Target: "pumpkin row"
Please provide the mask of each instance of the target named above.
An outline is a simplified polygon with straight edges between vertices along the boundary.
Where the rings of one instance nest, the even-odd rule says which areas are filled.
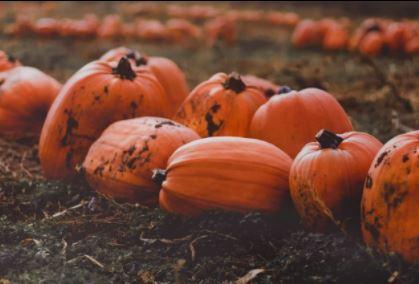
[[[42,129],[39,147],[40,161],[46,177],[51,179],[72,180],[84,176],[95,190],[115,199],[152,205],[158,203],[167,211],[187,215],[196,215],[205,210],[220,209],[244,212],[257,210],[268,213],[281,212],[291,198],[306,227],[315,231],[329,231],[351,219],[356,223],[361,214],[363,232],[366,243],[386,251],[397,251],[408,261],[418,261],[418,211],[416,206],[419,196],[418,159],[419,131],[396,137],[383,147],[378,140],[367,134],[352,131],[352,125],[344,110],[333,96],[324,91],[312,88],[296,91],[284,86],[279,87],[260,78],[218,73],[199,85],[189,95],[183,72],[171,60],[146,56],[124,47],[107,52],[100,60],[87,64],[67,81],[52,104]],[[11,112],[4,100],[0,101],[2,125],[15,124],[10,130],[19,130],[20,125],[35,123],[31,115],[38,113],[34,107],[43,97],[23,95],[39,85],[52,85],[51,78],[44,74],[35,80],[29,75],[10,79],[11,72],[25,68],[3,54],[0,66],[7,70],[0,73],[3,78],[0,90],[6,94],[10,105],[20,96],[25,97],[20,107]],[[25,85],[19,92],[5,92],[17,85]],[[55,95],[56,90],[48,92]]]
[[[349,22],[344,19],[340,20],[326,19],[315,21],[310,19],[302,20],[295,28],[292,37],[292,42],[294,46],[298,48],[313,47],[320,47],[326,50],[337,50],[348,49],[351,51],[357,51],[363,54],[373,56],[377,55],[387,50],[393,53],[399,53],[414,54],[419,53],[419,22],[415,21],[403,21],[399,22],[385,19],[375,18],[371,18],[363,21],[350,37],[349,30]]]

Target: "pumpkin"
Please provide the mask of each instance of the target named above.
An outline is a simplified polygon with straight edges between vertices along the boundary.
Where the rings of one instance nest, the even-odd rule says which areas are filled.
[[[364,40],[365,37],[370,33],[376,33],[380,35],[381,36],[383,36],[385,30],[388,23],[382,19],[378,19],[372,18],[373,19],[368,19],[364,20],[360,26],[356,29],[349,41],[349,49],[353,51],[354,51],[360,48],[360,46]],[[373,38],[377,36],[375,35],[374,34]],[[366,40],[369,41],[370,39]]]
[[[170,37],[170,35],[166,27],[160,21],[156,20],[139,20],[136,24],[136,35],[141,39],[155,41],[167,41]]]
[[[23,14],[18,14],[16,18],[15,22],[7,26],[5,33],[10,35],[19,36],[31,34],[33,31],[33,23],[32,21],[27,15]]]
[[[205,23],[203,28],[205,36],[206,41],[209,46],[213,46],[218,40],[223,41],[229,46],[233,46],[237,40],[237,36],[236,21],[230,17],[226,16],[220,16]]]
[[[369,246],[377,248],[384,252],[394,252],[400,255],[408,262],[415,262],[419,261],[419,179],[419,132],[418,130],[399,135],[387,142],[376,156],[371,165],[365,182],[361,205],[362,225],[362,231],[365,243]]]
[[[347,30],[344,25],[334,20],[324,19],[319,23],[323,31],[322,47],[326,50],[338,50],[346,48],[349,39],[349,35]]]
[[[56,19],[50,18],[41,18],[34,22],[33,29],[34,33],[40,36],[46,37],[50,37],[55,35],[58,34],[60,27],[60,23]]]
[[[104,19],[97,32],[98,36],[102,38],[113,38],[117,37],[122,36],[123,32],[123,24],[120,17],[117,15],[109,15],[104,18]]]
[[[88,182],[95,190],[107,196],[118,200],[148,204],[157,204],[160,187],[152,181],[153,168],[166,168],[168,158],[178,148],[184,144],[200,138],[193,130],[167,119],[154,117],[142,117],[116,122],[110,125],[90,148],[83,165],[84,172]]]
[[[169,19],[166,24],[166,28],[169,34],[172,41],[177,42],[182,42],[186,40],[198,40],[201,36],[201,29],[187,20],[183,19]]]
[[[274,95],[279,87],[279,86],[265,79],[260,78],[253,75],[244,75],[243,74],[242,79],[246,85],[250,85],[254,86],[258,88],[264,93],[266,98],[268,99]]]
[[[3,51],[0,50],[0,72],[8,70],[17,66],[19,66],[21,65],[19,61],[15,58],[12,56],[7,54]]]
[[[149,57],[141,55],[137,51],[124,47],[120,47],[109,51],[103,55],[100,59],[106,61],[119,60],[121,57],[126,55],[129,59],[133,60],[137,66],[145,66],[149,68],[164,88],[168,102],[169,102],[165,108],[165,115],[168,117],[172,117],[178,109],[188,94],[188,88],[185,76],[181,69],[171,60],[163,57]]]
[[[218,136],[247,136],[251,119],[259,106],[266,102],[266,99],[258,87],[246,85],[237,73],[233,73],[229,75],[222,73],[217,73],[208,80],[202,83],[195,88],[186,99],[173,119],[195,130],[201,137]]]
[[[384,41],[386,45],[389,49],[390,51],[395,52],[403,50],[405,45],[405,36],[404,38],[405,30],[405,26],[401,23],[395,22],[393,22],[389,24],[384,32]]]
[[[307,20],[300,21],[297,26],[296,26],[292,35],[292,44],[298,48],[320,46],[322,39],[322,34],[323,34],[321,26],[316,22],[310,19],[305,19]]]
[[[333,231],[336,227],[334,222],[339,222],[343,225],[359,225],[360,204],[364,182],[370,165],[376,154],[382,146],[381,142],[369,134],[357,132],[349,132],[337,135],[327,130],[321,130],[316,136],[317,142],[311,142],[305,145],[293,162],[290,173],[290,189],[291,197],[300,216],[306,228],[313,231],[320,232]]]
[[[380,54],[384,46],[384,37],[382,33],[376,32],[370,32],[364,36],[361,42],[360,41],[359,50],[360,52],[366,55],[373,56]]]
[[[167,168],[163,170],[155,170],[154,181],[162,184],[159,201],[161,207],[170,212],[183,215],[196,215],[207,210],[219,209],[242,212],[259,211],[268,213],[279,212],[289,200],[288,177],[292,160],[283,151],[271,144],[260,140],[237,137],[212,137],[194,141],[180,147],[170,156]]]
[[[35,68],[29,67],[18,66],[6,71],[0,72],[0,136],[10,139],[33,137],[39,136],[46,115],[51,105],[61,88],[61,84],[54,79]]]
[[[258,109],[253,118],[251,123],[249,135],[251,137],[267,141],[275,145],[284,151],[293,159],[304,145],[311,142],[316,133],[322,129],[327,129],[334,132],[339,133],[347,132],[352,130],[352,126],[350,121],[344,110],[334,97],[325,91],[315,88],[309,88],[299,91],[293,91],[283,94],[274,95],[269,101]],[[289,92],[289,89],[284,90]]]
[[[161,106],[166,104],[164,92],[162,87],[153,74],[149,70],[133,66],[125,56],[117,62],[94,61],[88,64],[81,69],[68,80],[54,102],[49,112],[42,131],[39,148],[40,161],[46,177],[52,179],[72,180],[76,175],[76,167],[82,163],[89,148],[107,126],[116,121],[140,116],[151,115],[161,116]]]
[[[87,37],[96,36],[99,25],[99,21],[95,15],[91,14],[86,14],[82,20],[64,19],[60,21],[59,35],[65,37]]]

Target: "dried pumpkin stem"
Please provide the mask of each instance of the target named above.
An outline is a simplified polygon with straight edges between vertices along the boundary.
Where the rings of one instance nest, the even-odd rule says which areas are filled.
[[[126,79],[133,80],[136,76],[136,74],[132,68],[131,64],[128,58],[126,57],[122,57],[119,61],[117,67],[113,68],[113,73],[118,75],[122,78],[120,79]]]
[[[154,170],[153,171],[152,179],[156,184],[161,185],[166,180],[167,172],[166,170],[160,169],[156,169]]]
[[[316,139],[319,143],[322,149],[330,148],[335,149],[338,147],[343,140],[344,139],[330,131],[323,129],[317,133],[315,137]]]
[[[240,93],[246,89],[246,85],[245,84],[242,80],[239,74],[235,72],[232,72],[228,77],[226,81],[223,83],[223,87],[226,89],[228,89],[232,90],[236,93]]]

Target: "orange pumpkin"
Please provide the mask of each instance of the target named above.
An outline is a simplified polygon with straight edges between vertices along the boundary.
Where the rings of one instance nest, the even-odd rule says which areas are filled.
[[[361,42],[360,41],[359,50],[360,52],[366,55],[373,56],[380,54],[384,46],[384,37],[382,33],[376,32],[370,32],[364,36]]]
[[[266,99],[258,87],[246,85],[237,73],[233,73],[229,75],[222,73],[217,73],[208,80],[202,83],[195,88],[186,99],[175,116],[175,120],[195,130],[201,137],[218,136],[247,136],[251,119],[259,106],[266,102]]]
[[[31,19],[25,14],[18,14],[14,23],[13,23],[6,27],[5,33],[10,35],[19,36],[31,34],[33,31],[33,23]]]
[[[323,31],[323,35],[322,44],[323,48],[327,50],[338,50],[346,48],[349,37],[348,31],[344,25],[334,20],[326,19],[319,22],[320,25]]]
[[[54,79],[35,68],[19,66],[0,73],[0,136],[12,139],[16,138],[33,137],[39,136],[44,120],[49,109],[56,96],[61,88],[61,84]]]
[[[155,41],[167,41],[170,37],[170,35],[166,27],[160,21],[156,20],[141,20],[136,22],[136,35],[141,39]]]
[[[244,75],[243,74],[242,79],[246,85],[253,86],[257,87],[258,88],[264,93],[266,98],[268,99],[273,96],[276,92],[278,90],[279,86],[265,79],[260,78],[253,75]]]
[[[64,19],[60,21],[59,35],[65,37],[89,37],[96,36],[99,25],[99,21],[95,15],[91,14],[86,14],[82,20]]]
[[[419,261],[419,166],[419,131],[414,131],[394,137],[386,143],[376,156],[369,169],[368,176],[365,182],[361,207],[363,237],[367,245],[378,248],[384,252],[394,252],[400,255],[408,262],[415,262]]]
[[[326,130],[321,130],[316,136],[317,142],[307,143],[295,159],[290,170],[290,187],[291,197],[300,216],[306,228],[318,232],[334,231],[336,227],[333,221],[351,224],[359,224],[359,218],[360,204],[364,182],[370,165],[376,154],[382,146],[381,142],[372,136],[365,133],[355,132],[349,132],[337,135]]]
[[[185,76],[181,69],[171,60],[163,57],[149,57],[141,55],[139,52],[125,47],[120,47],[109,51],[103,55],[100,59],[106,61],[118,60],[122,57],[125,56],[134,61],[137,66],[145,66],[149,68],[164,88],[168,102],[164,112],[167,117],[172,117],[178,109],[188,94],[188,88]]]
[[[171,19],[167,21],[166,26],[168,32],[172,41],[177,42],[182,42],[186,40],[196,40],[200,39],[201,35],[201,29],[187,20],[183,19]]]
[[[403,50],[405,45],[405,40],[404,36],[405,32],[405,26],[401,23],[395,22],[391,22],[387,27],[384,32],[384,41],[389,50],[394,52]]]
[[[328,93],[322,90],[314,88],[308,88],[300,91],[293,91],[284,94],[274,95],[268,102],[258,109],[253,118],[250,129],[250,137],[267,141],[277,146],[287,153],[290,157],[294,158],[304,145],[312,140],[316,133],[322,129],[328,129],[334,132],[341,133],[353,130],[350,121],[344,110],[334,97]]]
[[[218,40],[223,41],[230,46],[234,46],[237,40],[237,36],[236,21],[230,17],[225,16],[221,16],[206,22],[203,28],[205,36],[206,41],[209,46],[213,46]]]
[[[40,36],[46,37],[50,37],[55,35],[58,34],[60,27],[60,23],[56,19],[50,18],[40,18],[34,23],[33,28],[34,33]]]
[[[297,26],[296,26],[292,35],[292,44],[298,48],[309,47],[320,46],[322,39],[322,34],[323,34],[321,26],[316,22],[307,18],[306,20],[300,21]]]
[[[39,148],[39,154],[42,167],[47,178],[55,179],[72,180],[76,175],[75,167],[82,163],[90,146],[100,135],[104,129],[112,123],[119,120],[148,115],[155,115],[160,116],[162,113],[161,106],[166,104],[164,92],[162,87],[153,74],[149,70],[133,66],[126,57],[122,57],[119,62],[113,62],[95,61],[86,65],[69,79],[52,105],[43,128]]]
[[[376,34],[374,35],[369,37],[376,38],[377,38],[377,35],[384,36],[384,32],[386,29],[388,22],[382,19],[378,19],[372,18],[371,19],[367,19],[363,21],[361,25],[356,29],[349,41],[349,49],[352,51],[358,50],[363,43],[365,37],[371,33]],[[367,42],[372,40],[371,39],[367,39]]]
[[[154,181],[162,184],[159,201],[162,208],[173,213],[185,215],[196,215],[206,210],[219,209],[242,212],[259,211],[270,213],[280,211],[289,200],[288,177],[292,160],[282,151],[273,145],[266,142],[254,139],[235,137],[212,137],[194,141],[181,147],[174,152],[169,159],[166,170],[155,170]]]
[[[15,58],[12,56],[7,54],[3,51],[0,50],[0,72],[8,70],[17,66],[19,66],[21,65],[19,61]]]
[[[104,38],[115,38],[123,35],[123,24],[120,17],[117,15],[109,15],[104,18],[104,19],[97,32],[99,37]]]
[[[167,119],[152,117],[143,117],[116,122],[110,125],[90,148],[83,165],[84,172],[88,182],[95,190],[109,197],[124,201],[148,204],[157,204],[160,187],[151,180],[153,168],[166,168],[168,158],[178,148],[184,144],[200,138],[193,130]]]

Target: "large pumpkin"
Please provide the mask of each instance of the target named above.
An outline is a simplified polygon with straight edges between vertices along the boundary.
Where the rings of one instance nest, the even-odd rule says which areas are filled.
[[[152,171],[156,168],[165,168],[169,157],[175,150],[184,144],[200,138],[193,130],[167,119],[152,117],[143,117],[116,122],[109,126],[91,147],[84,162],[83,167],[87,180],[94,189],[107,196],[120,200],[131,202],[139,202],[147,204],[158,202],[158,193],[161,188],[152,181]]]
[[[182,71],[174,62],[169,59],[161,57],[147,57],[134,50],[124,47],[120,47],[111,50],[104,54],[100,59],[106,61],[110,61],[119,60],[121,57],[126,56],[135,62],[137,66],[147,66],[157,78],[162,85],[167,95],[169,104],[167,105],[166,116],[170,117],[174,115],[188,94],[188,88],[184,73]]]
[[[321,130],[316,136],[317,142],[308,143],[297,156],[292,165],[290,175],[290,189],[292,199],[305,226],[312,231],[323,232],[336,229],[334,222],[340,222],[344,225],[359,225],[359,216],[360,204],[364,181],[371,162],[382,145],[376,138],[365,133],[355,132],[349,132],[337,135],[326,130]]]
[[[0,72],[8,70],[17,66],[19,66],[21,65],[19,61],[15,58],[14,57],[7,54],[3,51],[0,50]]]
[[[119,120],[148,115],[155,115],[159,116],[162,114],[161,107],[166,104],[164,90],[150,70],[133,66],[125,56],[118,62],[95,61],[85,66],[70,78],[64,86],[51,108],[42,131],[39,148],[40,161],[46,177],[54,179],[72,179],[75,175],[75,167],[82,163],[90,146],[99,136],[104,129],[112,123]]]
[[[290,157],[294,158],[304,145],[312,140],[316,133],[322,129],[327,129],[336,133],[341,133],[353,130],[350,121],[344,110],[333,96],[322,90],[314,88],[308,88],[300,91],[292,91],[288,93],[275,95],[265,104],[257,110],[253,118],[250,129],[250,137],[267,141],[277,146],[287,153]]]
[[[289,200],[288,177],[292,160],[283,151],[271,144],[260,140],[237,137],[211,137],[191,142],[177,149],[169,159],[166,170],[157,170],[154,179],[163,184],[160,193],[160,206],[167,211],[184,215],[194,215],[206,210],[219,209],[242,212],[256,211],[269,212],[279,212]]]
[[[364,186],[361,209],[363,237],[367,245],[376,247],[385,252],[395,252],[400,255],[408,262],[419,262],[419,146],[419,131],[413,131],[408,133],[397,136],[386,143],[376,156],[370,167]]]
[[[222,73],[217,73],[208,80],[197,86],[189,95],[180,108],[174,119],[179,122],[197,131],[201,137],[218,136],[247,136],[251,119],[259,106],[266,102],[264,95],[260,88],[253,85],[247,85],[236,72],[229,75]]]
[[[61,84],[51,77],[35,68],[19,66],[0,73],[0,136],[9,138],[9,139],[39,136],[43,124],[48,111],[51,105],[61,88]]]

